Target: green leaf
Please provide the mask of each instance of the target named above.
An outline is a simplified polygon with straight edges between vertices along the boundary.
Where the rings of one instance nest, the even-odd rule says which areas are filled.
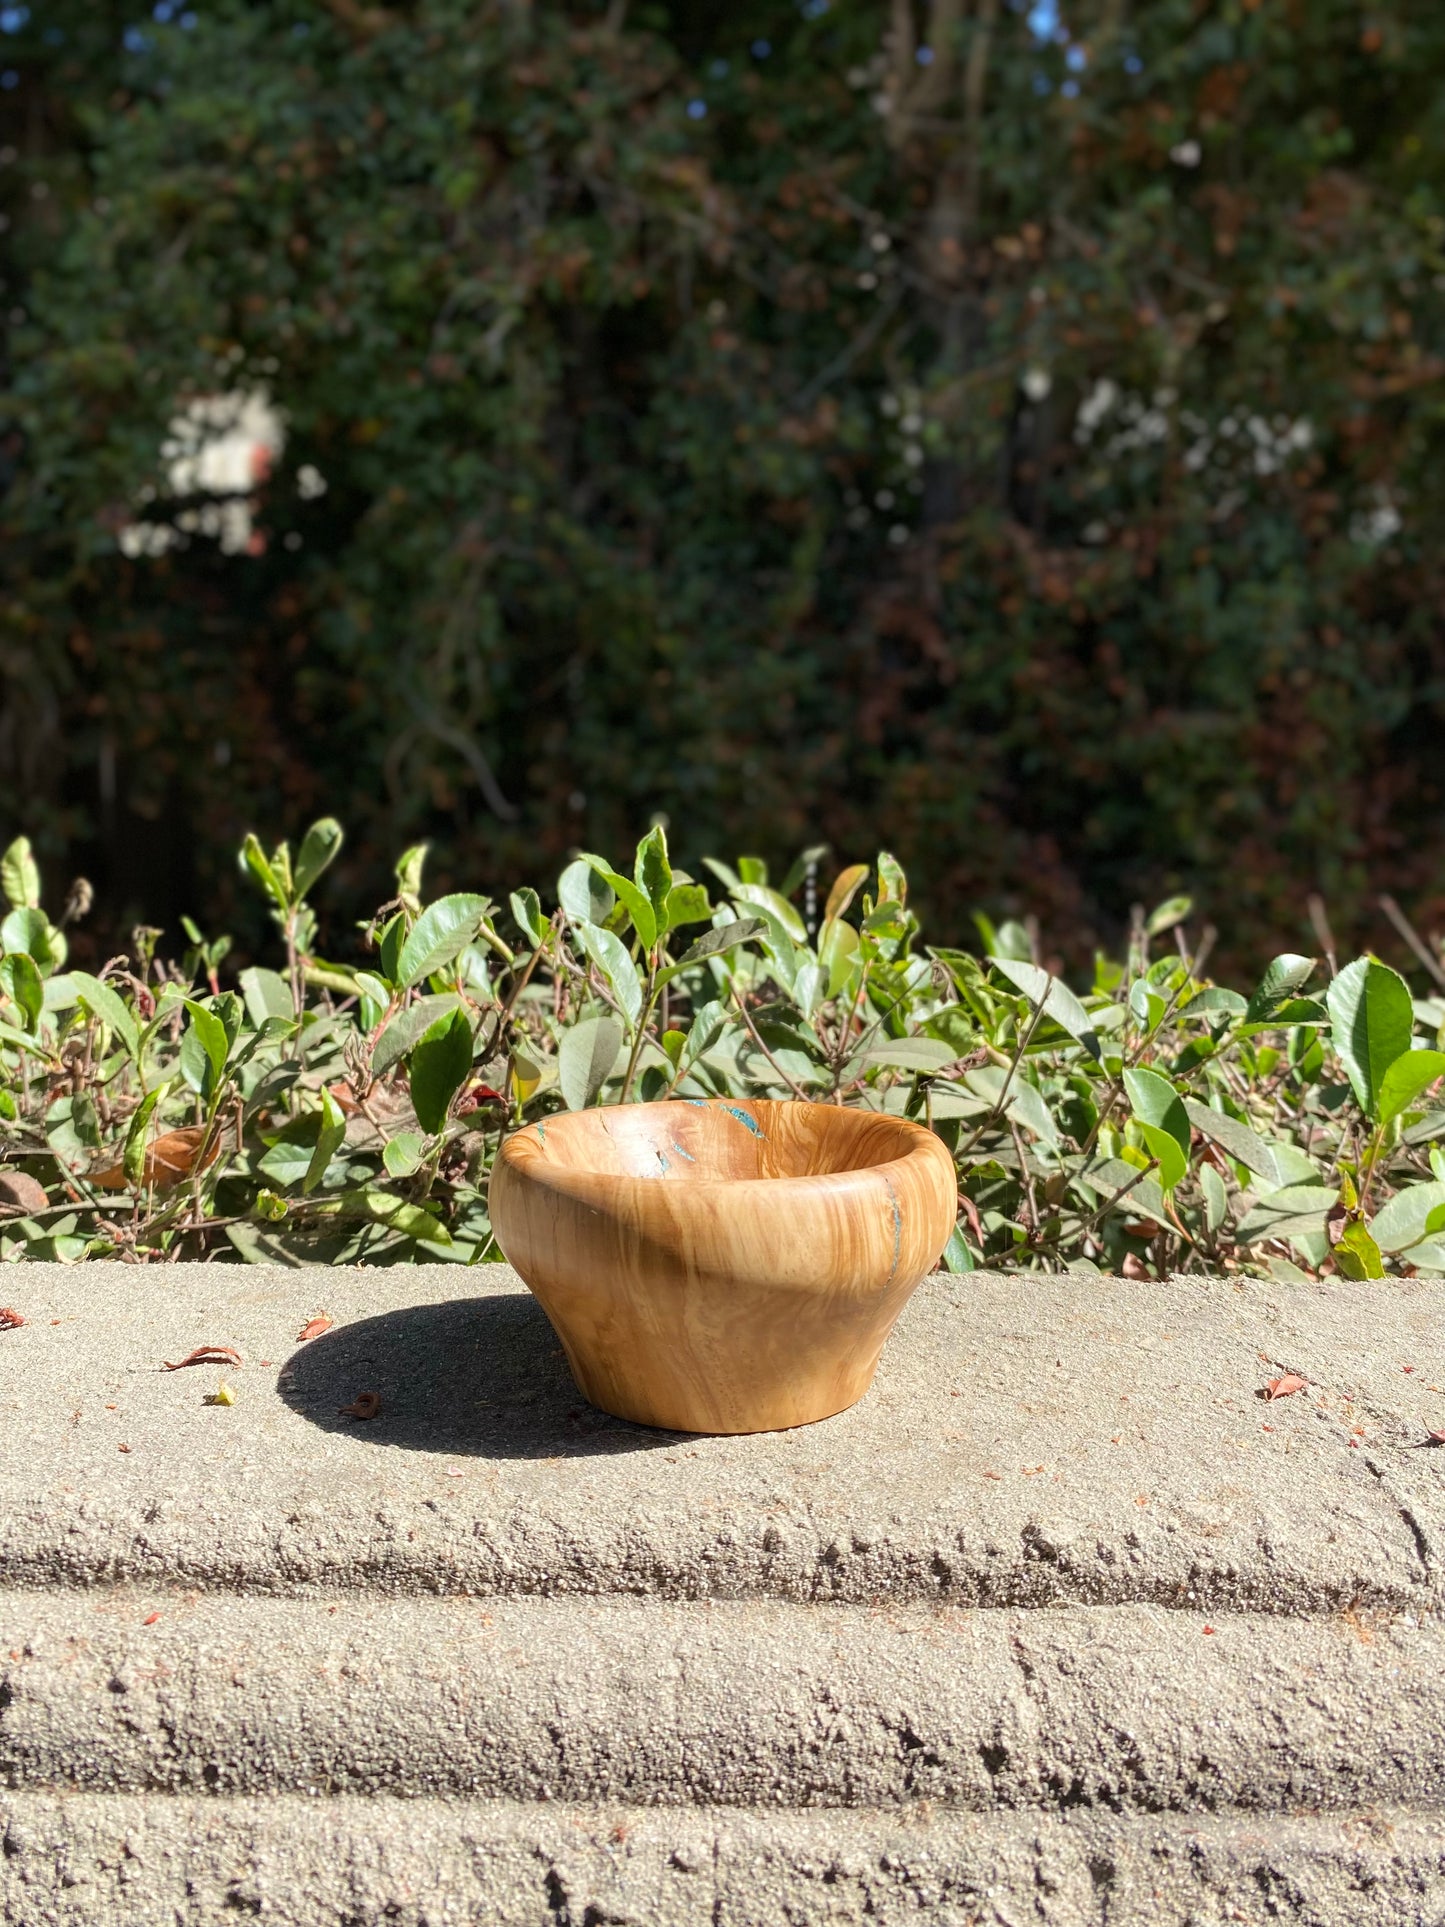
[[[400,1132],[385,1143],[382,1156],[384,1166],[390,1176],[396,1179],[403,1179],[412,1175],[420,1166],[426,1142],[419,1134],[411,1132]]]
[[[615,1067],[623,1047],[625,1035],[622,1024],[610,1014],[585,1017],[562,1032],[558,1050],[558,1081],[565,1102],[570,1110],[578,1111],[590,1105]]]
[[[591,923],[601,926],[612,912],[616,899],[615,894],[602,875],[587,860],[579,859],[566,866],[558,880],[557,889],[559,904],[573,923]]]
[[[1212,1234],[1218,1231],[1226,1220],[1228,1212],[1228,1191],[1223,1179],[1213,1164],[1205,1163],[1200,1166],[1200,1182],[1205,1204],[1205,1220],[1207,1230]]]
[[[1303,986],[1314,972],[1316,960],[1293,953],[1283,953],[1273,959],[1247,1005],[1246,1020],[1251,1023],[1260,1022],[1269,1017],[1280,1002]]]
[[[13,1003],[21,1016],[24,1028],[33,1033],[38,1029],[45,1002],[45,985],[34,960],[25,952],[18,951],[0,958],[0,988]]]
[[[1411,1107],[1415,1099],[1445,1074],[1445,1054],[1437,1050],[1412,1048],[1394,1062],[1381,1080],[1379,1094],[1379,1121],[1386,1124]]]
[[[540,898],[535,890],[528,887],[513,892],[510,897],[510,905],[515,922],[535,949],[540,948],[545,940],[548,925],[541,911]]]
[[[1141,1122],[1138,1127],[1150,1155],[1157,1162],[1160,1187],[1165,1194],[1171,1192],[1183,1178],[1188,1167],[1186,1155],[1180,1150],[1177,1140],[1163,1128]]]
[[[662,928],[670,930],[686,924],[710,921],[714,911],[704,885],[693,883],[675,885],[668,894]]]
[[[391,988],[385,981],[374,973],[366,971],[357,971],[354,976],[357,987],[363,999],[375,1007],[376,1015],[372,1022],[378,1022],[391,1003]]]
[[[86,972],[72,971],[69,975],[79,1003],[95,1018],[108,1026],[120,1041],[135,1063],[139,1063],[141,1052],[140,1030],[133,1013],[112,986]]]
[[[1134,1117],[1143,1126],[1162,1131],[1169,1136],[1187,1161],[1191,1144],[1191,1122],[1184,1104],[1169,1079],[1156,1071],[1145,1069],[1133,1069],[1124,1072],[1124,1083]]]
[[[44,978],[64,959],[56,943],[59,933],[53,931],[43,911],[34,907],[22,907],[11,910],[0,924],[0,949],[7,953],[23,952],[32,958]]]
[[[444,1128],[452,1101],[471,1071],[474,1041],[466,1010],[458,1008],[432,1025],[415,1045],[409,1061],[410,1086],[413,1105],[422,1130],[434,1136]]]
[[[1274,1184],[1280,1181],[1273,1146],[1243,1123],[1196,1100],[1187,1098],[1183,1100],[1189,1122],[1237,1162]]]
[[[309,828],[303,840],[295,861],[293,882],[296,898],[303,898],[334,859],[342,846],[344,833],[339,822],[335,818],[327,817],[319,820]]]
[[[1085,1167],[1077,1173],[1076,1181],[1096,1195],[1102,1202],[1126,1185],[1130,1187],[1110,1210],[1124,1217],[1146,1217],[1174,1233],[1178,1230],[1168,1214],[1159,1185],[1153,1178],[1123,1160],[1106,1158]]]
[[[346,1213],[358,1212],[402,1234],[423,1242],[449,1247],[454,1243],[450,1233],[437,1218],[420,1206],[373,1187],[366,1187],[360,1190],[342,1194],[335,1202]]]
[[[259,841],[254,833],[247,833],[240,854],[241,868],[251,876],[278,907],[286,908],[287,896],[282,881],[266,857]]]
[[[816,876],[816,868],[829,853],[831,846],[825,843],[807,848],[796,857],[779,887],[781,894],[790,899],[806,880],[809,869],[813,868]]]
[[[1334,1049],[1344,1065],[1359,1104],[1369,1117],[1378,1122],[1381,1086],[1388,1069],[1411,1048],[1415,1012],[1407,984],[1396,971],[1372,958],[1362,958],[1342,969],[1330,985],[1326,997]]]
[[[720,955],[763,934],[768,926],[762,918],[740,918],[712,928],[694,941],[680,959],[659,974],[657,982],[659,988],[673,979],[681,972],[713,956]]]
[[[123,1148],[122,1167],[126,1181],[134,1188],[139,1188],[143,1182],[148,1126],[153,1113],[170,1088],[169,1082],[162,1082],[144,1096],[131,1118]]]
[[[673,875],[669,859],[665,832],[662,824],[655,824],[638,845],[635,855],[634,877],[637,888],[646,896],[653,914],[654,937],[667,929],[667,903],[673,887]]]
[[[444,1015],[458,1008],[461,1001],[455,992],[423,997],[395,1013],[382,1031],[373,1050],[372,1067],[375,1076],[382,1076],[410,1051],[419,1038]]]
[[[878,903],[891,901],[903,905],[907,900],[907,881],[902,866],[888,852],[880,852],[877,861],[877,868],[879,884]]]
[[[755,907],[777,922],[793,943],[804,944],[807,940],[806,928],[798,909],[777,891],[763,884],[743,882],[733,893],[736,900],[750,907]]]
[[[1187,919],[1193,907],[1192,899],[1186,895],[1178,895],[1165,900],[1149,914],[1145,924],[1145,932],[1148,937],[1153,938],[1176,927]]]
[[[973,1271],[976,1267],[973,1255],[965,1237],[962,1224],[956,1224],[944,1248],[940,1261],[943,1269],[950,1273],[957,1274]]]
[[[303,1194],[310,1194],[322,1180],[333,1156],[345,1140],[346,1130],[346,1119],[328,1088],[323,1085],[321,1092],[321,1114],[317,1138],[302,1184]]]
[[[1288,1238],[1323,1233],[1326,1215],[1338,1198],[1337,1188],[1317,1183],[1303,1182],[1280,1187],[1260,1200],[1241,1221],[1236,1234],[1239,1243],[1247,1244],[1270,1238]]]
[[[1385,1274],[1381,1251],[1370,1231],[1363,1223],[1356,1222],[1348,1226],[1333,1248],[1337,1267],[1344,1277],[1356,1280],[1384,1278]]]
[[[711,1048],[729,1020],[729,1011],[720,1000],[710,1000],[702,1005],[695,1013],[688,1031],[682,1054],[683,1067],[690,1067]]]
[[[886,1066],[920,1072],[935,1071],[954,1061],[958,1054],[948,1043],[927,1035],[916,1035],[900,1038],[878,1037],[856,1056],[845,1069],[845,1078],[858,1075],[864,1069]]]
[[[229,1053],[230,1042],[222,1019],[211,1010],[187,998],[186,1007],[192,1020],[187,1036],[194,1038],[210,1068],[210,1075],[195,1083],[187,1073],[185,1043],[183,1038],[182,1069],[191,1088],[207,1098],[213,1093],[223,1074]],[[193,1069],[199,1068],[193,1049],[190,1062]]]
[[[383,979],[394,987],[399,987],[399,975],[401,951],[408,934],[408,919],[399,911],[381,930],[378,940],[378,970]]]
[[[999,955],[991,960],[993,967],[1006,977],[1039,1009],[1083,1046],[1097,1062],[1101,1057],[1101,1048],[1093,1020],[1080,1001],[1062,980],[1030,962]]]
[[[28,838],[22,835],[13,840],[0,858],[0,888],[12,908],[38,908],[40,903],[40,877]]]
[[[422,912],[400,950],[395,980],[404,990],[413,987],[454,960],[475,937],[490,905],[486,897],[469,893],[457,893],[438,899]]]
[[[1404,1186],[1376,1214],[1370,1228],[1381,1250],[1392,1253],[1403,1252],[1439,1228],[1431,1223],[1435,1213],[1445,1204],[1445,1181],[1422,1181]]]
[[[270,1018],[291,1020],[295,1014],[290,986],[275,970],[252,966],[240,974],[239,981],[248,1014],[257,1030]]]
[[[421,842],[408,848],[397,861],[395,871],[398,898],[415,913],[420,910],[420,894],[424,865],[431,846],[429,842]]]
[[[668,1029],[662,1033],[661,1044],[675,1075],[679,1069],[682,1059],[682,1053],[687,1041],[687,1033],[674,1029]]]
[[[651,950],[657,939],[657,921],[652,904],[646,892],[635,883],[614,870],[600,856],[584,853],[583,860],[607,884],[624,906],[644,950]]]
[[[642,986],[627,948],[615,934],[587,922],[575,926],[577,936],[585,952],[609,983],[631,1026],[635,1028],[641,1014],[643,999]],[[664,971],[663,980],[670,974]]]

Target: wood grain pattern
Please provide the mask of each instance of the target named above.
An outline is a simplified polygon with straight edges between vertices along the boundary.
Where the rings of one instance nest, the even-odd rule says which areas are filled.
[[[491,1222],[505,1254],[541,1302],[560,1338],[579,1388],[592,1403],[628,1420],[679,1431],[739,1433],[804,1425],[846,1409],[866,1392],[888,1333],[918,1282],[937,1260],[957,1217],[952,1158],[930,1130],[894,1117],[803,1102],[677,1100],[556,1115],[505,1140],[491,1180]]]

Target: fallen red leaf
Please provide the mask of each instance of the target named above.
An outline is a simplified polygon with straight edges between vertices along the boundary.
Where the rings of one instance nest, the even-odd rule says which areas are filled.
[[[1445,1446],[1445,1426],[1440,1429],[1433,1431],[1427,1431],[1427,1436],[1403,1449],[1426,1449]],[[1422,1419],[1422,1426],[1428,1423]]]
[[[148,1615],[142,1622],[144,1626],[151,1626],[157,1623],[161,1619],[161,1615],[157,1610]]]
[[[1202,1629],[1203,1634],[1207,1636],[1213,1636],[1216,1630],[1210,1625],[1205,1625]]]
[[[196,1163],[206,1132],[204,1127],[183,1127],[160,1135],[146,1152],[143,1170],[144,1187],[164,1190],[172,1187],[190,1175]],[[88,1181],[99,1189],[120,1190],[127,1186],[122,1163],[117,1161],[87,1173]],[[215,1132],[201,1168],[209,1168],[221,1152],[220,1132]]]
[[[332,1322],[323,1312],[312,1318],[302,1327],[297,1336],[297,1342],[306,1342],[318,1337],[331,1328]]]
[[[195,1348],[183,1359],[174,1362],[164,1361],[164,1369],[171,1371],[194,1365],[216,1365],[229,1363],[239,1367],[242,1363],[241,1354],[231,1346],[203,1344]]]
[[[1264,1397],[1270,1402],[1294,1395],[1308,1387],[1308,1381],[1302,1376],[1295,1373],[1286,1373],[1268,1382],[1267,1386],[1260,1396]]]
[[[1140,1281],[1149,1279],[1151,1275],[1146,1265],[1132,1251],[1124,1256],[1121,1268],[1123,1276],[1131,1280]]]
[[[343,1080],[329,1086],[330,1093],[344,1115],[349,1116],[359,1114],[361,1108],[354,1090],[348,1081]]]
[[[381,1403],[379,1394],[368,1391],[359,1394],[350,1406],[338,1408],[338,1415],[348,1416],[361,1420],[371,1420],[379,1413]]]
[[[6,1307],[0,1307],[0,1330],[13,1329],[22,1327],[26,1322],[23,1316],[16,1310]]]
[[[117,1447],[118,1451],[125,1454],[129,1454],[133,1448],[127,1443],[120,1443]]]

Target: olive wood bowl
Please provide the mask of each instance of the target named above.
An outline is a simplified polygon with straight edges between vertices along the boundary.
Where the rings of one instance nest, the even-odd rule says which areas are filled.
[[[680,1432],[745,1433],[809,1424],[847,1409],[868,1390],[886,1336],[916,1285],[937,1260],[956,1222],[956,1180],[951,1156],[930,1130],[895,1117],[807,1102],[675,1100],[554,1115],[506,1139],[492,1174],[490,1216],[500,1246],[544,1308],[565,1349],[575,1381],[587,1400],[623,1419]]]

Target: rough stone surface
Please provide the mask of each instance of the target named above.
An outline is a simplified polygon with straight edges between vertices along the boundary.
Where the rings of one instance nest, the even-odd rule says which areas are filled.
[[[128,1791],[357,1792],[744,1806],[899,1806],[922,1799],[975,1810],[1292,1811],[1445,1802],[1445,1625],[1376,1617],[1203,1616],[1148,1607],[989,1610],[594,1599],[350,1600],[343,1603],[127,1592],[62,1596],[0,1594],[0,1782]]]
[[[928,1808],[771,1813],[418,1800],[14,1795],[0,1794],[0,1918],[19,1927],[198,1927],[254,1917],[281,1927],[782,1927],[893,1927],[1218,1927],[1288,1921],[1294,1927],[1440,1927],[1445,1920],[1445,1815],[1381,1810],[1357,1818],[1079,1815],[1015,1820]]]
[[[27,1322],[0,1335],[0,1920],[7,1927],[185,1927],[251,1915],[296,1927],[482,1922],[701,1927],[892,1921],[1093,1927],[1287,1920],[1301,1927],[1445,1927],[1444,1453],[1410,1448],[1445,1420],[1445,1287],[935,1276],[907,1311],[867,1400],[823,1426],[741,1440],[651,1434],[584,1406],[541,1314],[506,1268],[307,1272],[231,1267],[17,1266],[0,1294]],[[164,1370],[200,1342],[237,1346],[242,1366]],[[1306,1376],[1308,1392],[1268,1404],[1258,1392],[1284,1370]],[[370,1423],[338,1413],[366,1390],[382,1399]],[[324,1308],[333,1328],[301,1347],[297,1329]],[[237,1402],[207,1404],[224,1375]]]
[[[1441,1603],[1445,1453],[1404,1449],[1445,1417],[1445,1285],[1294,1285],[1198,1280],[1151,1286],[1091,1277],[930,1277],[906,1311],[868,1397],[839,1418],[788,1433],[729,1439],[660,1434],[610,1419],[582,1403],[542,1313],[505,1267],[333,1271],[92,1265],[18,1267],[6,1291],[28,1324],[0,1336],[0,1585],[79,1585],[130,1579],[263,1591],[362,1586],[399,1592],[602,1593],[870,1602],[876,1598],[999,1605],[1156,1603],[1210,1611],[1306,1611],[1369,1603],[1416,1611]],[[206,1406],[220,1372],[161,1369],[204,1341],[242,1351],[233,1407]],[[1258,1390],[1285,1369],[1308,1376],[1310,1392],[1265,1406]],[[381,1394],[381,1415],[367,1424],[337,1413],[365,1389]],[[323,1306],[334,1328],[298,1351],[297,1328]]]

